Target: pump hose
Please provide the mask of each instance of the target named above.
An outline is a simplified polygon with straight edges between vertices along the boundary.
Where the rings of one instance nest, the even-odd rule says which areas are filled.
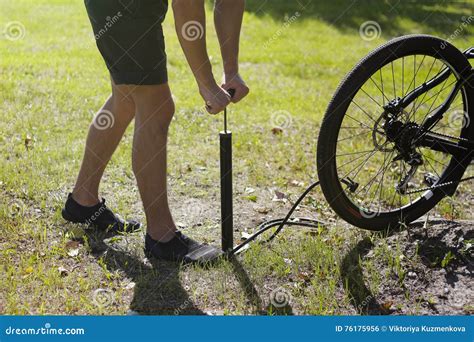
[[[284,218],[280,218],[266,221],[259,225],[256,232],[251,235],[243,242],[233,248],[229,253],[234,255],[240,252],[243,247],[247,245],[251,242],[255,240],[258,236],[262,234],[266,231],[274,227],[279,226],[275,231],[268,239],[262,242],[270,242],[282,231],[285,226],[297,226],[317,228],[322,225],[326,225],[326,223],[322,221],[314,219],[304,218],[295,218],[291,219],[292,214],[297,208],[302,200],[316,187],[320,185],[320,181],[316,181],[307,188],[297,200]]]

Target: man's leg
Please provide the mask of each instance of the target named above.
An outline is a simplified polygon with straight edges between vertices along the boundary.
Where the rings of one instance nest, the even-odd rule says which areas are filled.
[[[134,89],[132,93],[133,99],[136,104],[136,116],[132,160],[134,173],[136,177],[147,220],[147,234],[156,241],[167,242],[175,236],[176,228],[168,205],[167,188],[167,141],[168,129],[174,114],[174,104],[168,84],[141,86]]]
[[[135,105],[130,94],[131,86],[127,86],[115,85],[112,81],[112,94],[99,111],[89,129],[84,155],[81,167],[73,192],[73,198],[80,204],[86,206],[93,206],[100,202],[98,192],[99,184],[106,166],[119,143],[125,131],[135,114]]]

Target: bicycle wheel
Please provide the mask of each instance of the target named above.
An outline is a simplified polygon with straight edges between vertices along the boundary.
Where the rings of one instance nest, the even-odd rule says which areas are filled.
[[[319,133],[317,155],[317,168],[322,190],[329,204],[340,217],[355,226],[371,230],[382,230],[415,220],[433,208],[450,190],[444,187],[436,188],[437,183],[460,180],[472,157],[458,153],[444,153],[418,145],[415,138],[422,122],[446,101],[457,80],[464,80],[471,67],[464,55],[450,44],[438,38],[424,35],[413,35],[395,39],[380,47],[361,60],[340,84],[328,107]],[[431,130],[456,143],[469,137],[468,127],[463,123],[468,114],[468,94],[463,86],[442,118]],[[420,95],[408,106],[399,112],[389,126],[386,112],[387,104],[404,97],[418,87],[447,70],[448,77],[438,85]]]

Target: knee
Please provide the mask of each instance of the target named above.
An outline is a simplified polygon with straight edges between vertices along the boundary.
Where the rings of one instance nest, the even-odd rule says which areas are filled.
[[[137,106],[136,119],[136,125],[141,125],[141,126],[154,134],[166,134],[173,118],[175,111],[175,105],[168,87],[163,88],[159,86],[142,89],[141,92],[134,94],[134,100]]]
[[[156,123],[162,129],[167,131],[171,123],[175,113],[175,105],[173,100],[170,96],[166,101],[159,104],[157,104],[158,108],[156,108],[156,113],[154,113],[154,117],[156,117]]]
[[[134,118],[136,109],[135,103],[132,97],[130,90],[127,86],[119,86],[113,85],[112,90],[112,94],[110,98],[114,109],[114,114],[116,115],[116,119],[126,122],[130,122]]]

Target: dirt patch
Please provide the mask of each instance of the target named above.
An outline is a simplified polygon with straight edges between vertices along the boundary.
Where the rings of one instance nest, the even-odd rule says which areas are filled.
[[[371,245],[366,240],[366,246],[360,245],[359,255],[375,264],[382,279],[379,283],[379,288],[373,291],[377,291],[377,295],[373,295],[371,290],[353,287],[355,305],[366,310],[370,314],[402,314],[453,315],[474,314],[474,281],[473,277],[474,265],[474,250],[473,246],[474,232],[474,221],[437,221],[426,224],[414,224],[404,231],[394,234],[386,239],[382,239]],[[364,270],[365,283],[376,282],[374,275]]]

